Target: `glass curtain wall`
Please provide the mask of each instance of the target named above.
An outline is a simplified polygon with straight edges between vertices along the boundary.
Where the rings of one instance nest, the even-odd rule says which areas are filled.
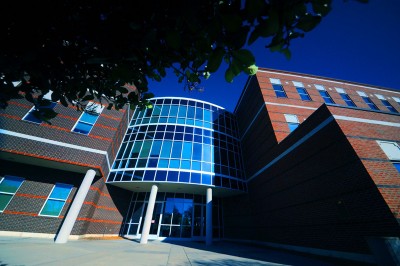
[[[237,127],[234,115],[217,106],[200,101],[178,98],[154,98],[153,103],[153,108],[144,110],[136,109],[109,176],[106,182],[129,182],[136,181],[173,182],[209,185],[237,190],[246,190],[246,186],[242,164],[239,139],[237,137]]]

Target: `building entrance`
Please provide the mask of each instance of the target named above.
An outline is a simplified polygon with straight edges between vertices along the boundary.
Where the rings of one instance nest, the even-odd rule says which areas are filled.
[[[162,192],[157,194],[157,199],[155,204],[150,227],[149,238],[152,239],[178,238],[192,240],[204,240],[206,233],[206,207],[203,196],[190,194],[176,193],[164,193]],[[139,238],[141,235],[148,204],[148,199],[146,193],[134,193],[134,198],[131,203],[124,225],[123,231],[123,235],[130,238]],[[221,220],[219,199],[214,198],[215,202],[213,205],[213,238],[219,238],[222,236],[222,220]]]

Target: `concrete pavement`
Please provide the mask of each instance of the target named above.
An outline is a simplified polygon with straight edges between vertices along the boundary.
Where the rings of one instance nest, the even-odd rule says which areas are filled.
[[[312,266],[363,265],[350,262],[324,259],[277,250],[225,242],[216,242],[210,247],[201,242],[186,242],[182,241],[172,242],[149,241],[146,245],[139,244],[138,241],[124,239],[114,240],[71,240],[64,244],[55,244],[53,239],[13,237],[0,237],[0,266],[43,265],[54,265],[58,266],[69,265],[106,265],[117,266],[121,265],[152,266],[165,265],[177,266],[196,265],[201,266],[210,265],[214,266],[277,265],[303,265]]]

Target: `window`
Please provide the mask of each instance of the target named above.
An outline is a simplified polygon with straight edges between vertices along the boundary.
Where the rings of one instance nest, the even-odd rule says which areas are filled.
[[[325,103],[330,104],[335,104],[335,103],[332,99],[329,94],[322,85],[315,85],[315,86],[323,99]]]
[[[394,166],[399,172],[400,174],[400,145],[395,142],[381,141],[377,141],[379,145],[387,156],[392,162]]]
[[[311,97],[309,95],[307,91],[304,87],[302,83],[300,82],[293,81],[294,86],[295,86],[298,93],[300,97],[303,101],[311,101]]]
[[[83,134],[88,135],[91,130],[92,129],[104,107],[99,104],[93,103],[89,103],[80,117],[78,121],[73,128],[72,131],[75,132]]]
[[[3,212],[4,210],[7,206],[16,192],[19,188],[24,180],[23,178],[12,176],[6,176],[2,178],[0,178],[0,212]]]
[[[288,114],[284,114],[286,121],[287,121],[290,132],[293,132],[299,125],[299,121],[297,116],[296,115]]]
[[[287,98],[287,96],[281,83],[279,79],[275,79],[271,78],[270,79],[271,82],[276,95],[279,98]]]
[[[378,99],[380,99],[384,106],[391,112],[398,113],[398,111],[386,100],[384,96],[377,94],[375,94]]]
[[[370,109],[375,110],[379,110],[379,109],[372,101],[367,95],[366,93],[359,91],[356,92],[361,96],[364,101],[369,107]]]
[[[45,216],[49,216],[58,217],[60,214],[71,191],[73,186],[68,184],[56,183],[51,192],[40,212],[40,215]]]
[[[397,105],[400,105],[400,98],[398,97],[392,97],[394,100],[395,101],[399,104]]]
[[[346,106],[356,107],[356,105],[349,96],[344,90],[345,89],[337,88],[336,89],[336,90],[345,102],[348,105]]]
[[[43,120],[48,120],[46,119],[54,118],[56,114],[53,109],[57,104],[56,102],[52,102],[47,100],[42,100],[42,105],[38,108],[34,105],[30,110],[22,119],[23,120],[39,124],[41,124]]]

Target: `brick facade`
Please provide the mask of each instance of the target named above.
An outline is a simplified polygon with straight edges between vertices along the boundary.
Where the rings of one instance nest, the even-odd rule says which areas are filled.
[[[369,254],[367,237],[400,237],[399,209],[400,205],[400,174],[379,146],[376,140],[384,140],[400,143],[400,114],[389,112],[375,94],[383,95],[400,113],[400,106],[392,97],[400,97],[400,92],[366,85],[301,74],[265,69],[260,69],[256,76],[250,78],[235,110],[239,123],[245,167],[248,181],[248,194],[224,201],[225,238],[277,243],[296,246]],[[323,85],[336,104],[326,106],[314,84]],[[274,91],[270,78],[279,79],[288,98],[278,98]],[[292,81],[302,82],[312,101],[302,101]],[[297,115],[300,124],[291,134],[284,114]],[[347,107],[335,88],[343,88],[358,107]],[[357,91],[365,92],[380,110],[376,111],[370,110]]]

